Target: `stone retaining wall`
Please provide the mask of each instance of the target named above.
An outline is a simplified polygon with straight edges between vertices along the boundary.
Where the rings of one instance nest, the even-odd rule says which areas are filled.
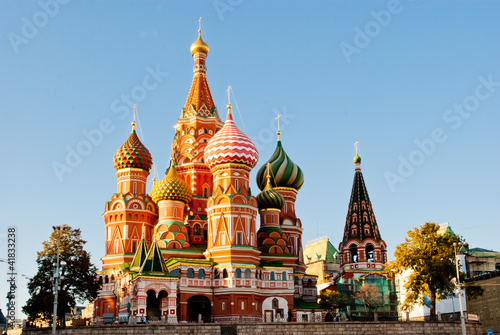
[[[459,322],[338,322],[334,323],[246,323],[230,324],[163,324],[96,326],[82,327],[70,327],[58,330],[56,334],[63,335],[153,335],[163,334],[196,335],[251,335],[256,334],[275,335],[326,335],[330,334],[341,335],[366,334],[387,335],[454,335],[461,334],[461,326]],[[466,325],[468,335],[482,335],[481,324],[471,322]],[[23,331],[22,335],[51,335],[51,329],[44,329],[27,329]]]

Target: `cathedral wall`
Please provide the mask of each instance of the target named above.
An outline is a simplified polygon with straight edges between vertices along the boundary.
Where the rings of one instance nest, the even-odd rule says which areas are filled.
[[[462,333],[460,322],[330,322],[326,323],[249,323],[227,324],[162,324],[80,327],[70,327],[58,330],[59,335],[91,335],[97,332],[101,335],[112,335],[119,334],[138,335],[169,334],[189,335],[194,334],[214,335],[227,334],[249,335],[258,334],[303,334],[307,333],[320,335],[327,334],[347,335],[358,334],[369,334],[386,335],[393,334],[408,335],[412,334],[443,335],[454,335]],[[468,335],[482,335],[481,324],[475,322],[466,325]],[[51,328],[23,330],[23,335],[51,335]]]

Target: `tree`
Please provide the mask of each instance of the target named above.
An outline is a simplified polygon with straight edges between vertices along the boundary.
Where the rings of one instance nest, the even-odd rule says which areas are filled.
[[[354,298],[362,300],[366,312],[369,311],[371,312],[375,310],[380,306],[384,305],[384,301],[382,295],[377,286],[373,284],[371,285],[367,283],[363,283],[359,290],[355,293]]]
[[[73,229],[68,226],[64,225],[55,228],[48,240],[43,242],[43,250],[37,253],[38,270],[35,276],[28,281],[28,289],[30,297],[23,309],[29,320],[40,319],[51,323],[53,310],[54,296],[53,291],[54,267],[57,257],[58,236],[60,240],[59,246],[60,254],[60,261],[64,261],[67,265],[63,271],[63,275],[60,281],[58,296],[58,308],[57,313],[59,320],[64,320],[65,313],[70,313],[77,301],[81,302],[94,300],[97,296],[99,285],[96,279],[96,267],[90,262],[90,254],[82,248],[86,242],[81,237],[80,229]]]
[[[326,290],[322,291],[318,297],[319,301],[318,302],[320,308],[328,310],[334,308],[344,309],[346,305],[346,301],[344,296],[340,293],[336,291]]]
[[[396,248],[394,255],[396,259],[389,262],[386,266],[386,270],[390,271],[396,274],[400,274],[405,271],[410,270],[411,274],[406,279],[405,288],[407,292],[404,303],[402,305],[403,310],[410,311],[415,303],[424,304],[424,295],[430,295],[430,319],[435,321],[436,317],[435,305],[437,297],[444,299],[454,295],[454,286],[451,282],[452,278],[456,277],[455,252],[453,245],[454,242],[460,242],[460,237],[448,233],[442,234],[438,233],[439,225],[434,223],[428,222],[421,226],[409,231],[404,243],[399,244]]]

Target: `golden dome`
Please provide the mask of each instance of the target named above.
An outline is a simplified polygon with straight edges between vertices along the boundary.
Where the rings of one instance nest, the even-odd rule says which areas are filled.
[[[201,30],[199,30],[199,36],[197,40],[192,44],[190,50],[192,54],[193,55],[199,52],[204,52],[202,53],[208,54],[209,50],[209,46],[202,40],[201,35]]]

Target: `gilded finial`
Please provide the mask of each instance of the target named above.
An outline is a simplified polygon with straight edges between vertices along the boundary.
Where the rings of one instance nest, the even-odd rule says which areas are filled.
[[[278,129],[277,133],[278,137],[278,141],[280,141],[281,132],[280,129],[280,125],[279,120],[282,115],[278,114],[276,118],[278,121]]]
[[[136,123],[135,118],[136,120],[136,106],[138,105],[134,104],[133,109],[133,120],[131,124],[132,124],[133,130],[135,130]]]
[[[361,159],[359,155],[358,156],[359,146],[359,141],[356,141],[354,144],[356,152],[356,156],[354,158],[354,163],[357,164],[361,163]]]
[[[202,40],[201,35],[201,16],[199,19],[199,31],[198,29],[199,34],[198,39],[192,44],[190,49],[193,56],[197,53],[200,52],[205,53],[203,54],[208,54],[209,50],[209,48],[207,44]]]
[[[359,141],[357,141],[354,143],[356,154],[357,155],[358,155],[359,143]]]
[[[201,21],[202,17],[200,17],[199,20],[199,29],[198,31],[201,35]]]
[[[231,113],[232,105],[231,107],[230,98],[230,94],[231,86],[228,86],[228,88],[226,92],[227,92],[228,96],[228,106],[227,104],[228,113]]]

